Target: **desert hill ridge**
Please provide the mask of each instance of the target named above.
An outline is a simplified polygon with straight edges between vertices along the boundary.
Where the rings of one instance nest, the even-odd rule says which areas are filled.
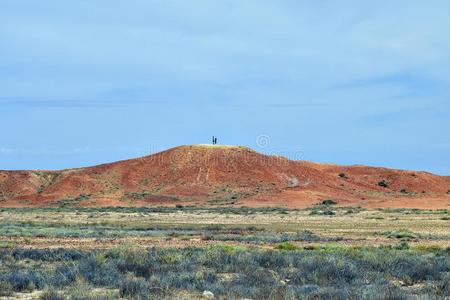
[[[95,206],[133,206],[156,205],[228,205],[304,207],[320,202],[325,199],[333,199],[341,205],[357,205],[367,207],[385,207],[450,208],[450,177],[434,175],[430,173],[361,166],[342,166],[330,164],[321,164],[305,161],[295,161],[279,156],[271,156],[259,153],[247,147],[222,145],[199,145],[181,146],[143,157],[83,168],[54,171],[31,170],[15,171],[0,171],[0,207]]]

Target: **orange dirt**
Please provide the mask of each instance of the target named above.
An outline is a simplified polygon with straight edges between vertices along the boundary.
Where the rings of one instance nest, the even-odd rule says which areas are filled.
[[[341,205],[370,207],[403,207],[437,209],[450,209],[450,177],[439,176],[424,172],[407,171],[361,166],[342,166],[319,164],[303,161],[293,161],[277,156],[269,156],[258,153],[248,148],[235,146],[192,145],[178,147],[145,157],[86,168],[55,171],[0,171],[0,207],[41,207],[62,205],[79,206],[136,206],[190,204],[195,205],[281,206],[296,208],[308,207],[325,199],[333,199]],[[378,186],[380,181],[386,181],[387,187]]]

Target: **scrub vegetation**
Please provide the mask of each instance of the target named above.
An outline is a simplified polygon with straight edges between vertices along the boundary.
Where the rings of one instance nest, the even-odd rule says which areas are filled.
[[[442,218],[450,215],[448,211],[404,210],[367,210],[357,207],[343,207],[327,202],[300,211],[280,208],[214,208],[175,206],[177,207],[78,209],[68,207],[33,209],[1,209],[0,217],[0,298],[47,299],[194,299],[212,297],[222,299],[444,299],[450,292],[450,237],[449,223]],[[323,211],[332,211],[334,215],[322,214]]]
[[[4,296],[42,289],[41,299],[53,299],[57,297],[82,299],[114,299],[118,297],[141,299],[153,299],[168,298],[184,295],[199,296],[204,290],[211,291],[217,298],[288,299],[349,299],[406,299],[413,296],[444,297],[450,293],[450,249],[398,249],[390,247],[364,248],[329,247],[322,249],[305,250],[286,243],[278,246],[274,250],[227,246],[175,248],[154,248],[138,250],[130,245],[108,250],[100,250],[92,252],[69,249],[43,250],[31,249],[3,249],[0,253],[1,268],[0,285]]]

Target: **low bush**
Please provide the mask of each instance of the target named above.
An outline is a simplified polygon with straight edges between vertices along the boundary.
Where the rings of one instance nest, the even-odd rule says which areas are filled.
[[[400,229],[402,230],[384,232],[383,235],[385,235],[390,238],[405,239],[411,239],[419,237],[419,235],[409,230],[404,229]]]
[[[67,291],[65,297],[71,300],[94,300],[95,298],[92,293],[92,287],[83,280],[82,277],[77,277],[77,279],[73,285],[69,287],[68,291]]]
[[[322,201],[322,205],[336,205],[337,203],[337,202],[331,199],[327,199]]]
[[[9,286],[10,289],[15,292],[22,292],[26,291],[30,292],[36,289],[43,289],[45,280],[44,278],[44,274],[40,274],[33,270],[24,271],[20,270],[16,270],[14,269],[8,273],[0,275],[0,282],[6,282],[5,286]]]
[[[127,278],[119,284],[119,294],[120,296],[128,299],[128,298],[139,299],[146,299],[150,291],[150,287],[148,282],[141,278]]]
[[[395,246],[394,249],[401,250],[409,250],[410,248],[409,244],[405,241],[402,241],[399,245]]]
[[[11,296],[13,293],[13,288],[10,283],[6,281],[0,280],[0,296]]]
[[[56,291],[56,290],[49,288],[48,288],[43,291],[43,292],[39,297],[40,300],[64,300],[64,296],[59,292]]]
[[[279,244],[275,247],[275,249],[282,250],[290,250],[288,251],[298,250],[301,248],[289,242],[284,242]]]
[[[378,182],[378,186],[385,188],[388,188],[389,187],[389,183],[385,180],[381,180],[383,181]]]
[[[69,299],[100,299],[93,292],[97,288],[117,290],[117,296],[128,299],[177,298],[179,294],[199,295],[205,290],[210,291],[219,298],[286,299],[391,299],[413,298],[412,292],[393,286],[392,282],[401,281],[408,285],[420,283],[423,288],[414,290],[414,296],[425,299],[439,299],[449,290],[450,250],[437,248],[414,249],[402,242],[398,247],[362,248],[328,247],[319,247],[306,251],[290,242],[284,242],[269,250],[237,247],[229,245],[200,248],[154,248],[142,250],[131,247],[78,253],[73,260],[62,260],[64,250],[43,250],[39,252],[27,252],[22,249],[2,249],[0,259],[2,270],[0,277],[0,290],[3,295],[35,289],[54,289]],[[46,299],[57,299],[57,294],[45,291]],[[54,257],[54,262],[48,259]]]

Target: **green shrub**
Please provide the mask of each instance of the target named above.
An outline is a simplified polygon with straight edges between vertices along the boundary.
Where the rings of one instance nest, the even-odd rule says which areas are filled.
[[[390,238],[394,238],[401,239],[405,238],[410,239],[417,238],[418,236],[417,234],[411,231],[404,229],[400,229],[402,230],[387,232],[383,233]]]
[[[395,249],[400,250],[409,250],[410,248],[409,244],[405,241],[402,241],[400,244],[395,247]]]
[[[321,204],[326,205],[336,205],[337,203],[337,202],[331,199],[327,199],[321,202],[323,203]]]
[[[381,180],[383,181],[378,182],[378,186],[386,188],[390,187],[389,186],[388,182],[385,180]]]
[[[297,246],[296,245],[289,242],[284,242],[275,246],[275,249],[280,250],[287,250],[289,251],[300,250],[301,248]]]

